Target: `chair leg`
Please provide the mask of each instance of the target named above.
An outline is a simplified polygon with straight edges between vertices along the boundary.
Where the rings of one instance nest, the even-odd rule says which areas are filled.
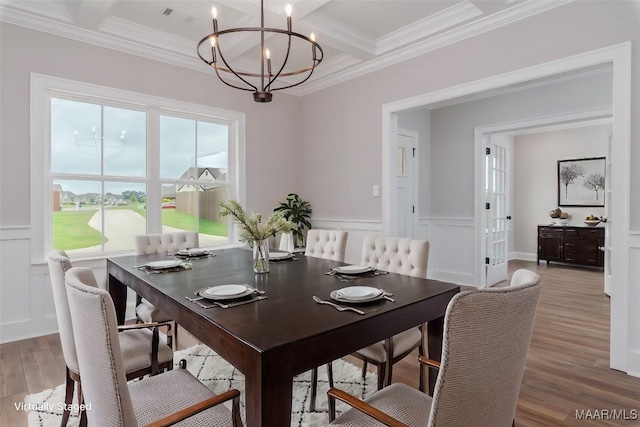
[[[70,408],[73,401],[73,398],[75,382],[70,375],[69,369],[70,368],[66,367],[66,377],[65,400],[65,409],[63,410],[63,414],[61,423],[61,427],[66,427],[70,414]]]
[[[173,338],[172,343],[175,347],[175,349],[172,346],[172,349],[176,350],[178,350],[178,324],[175,322],[173,322]]]
[[[424,392],[425,390],[425,385],[424,376],[425,372],[424,365],[423,363],[419,363],[419,391]],[[423,339],[421,341],[418,349],[420,357],[421,356],[425,356]]]
[[[378,365],[377,374],[378,372],[378,380],[377,389],[380,390],[384,388],[386,373],[386,363],[383,363]]]
[[[80,412],[80,418],[79,427],[87,427],[87,414],[85,409],[81,409]],[[78,383],[77,387],[78,397],[78,402],[80,406],[80,408],[83,408],[84,400],[84,396],[83,396],[81,383]]]
[[[336,416],[336,405],[335,398],[331,396],[328,396],[329,417],[329,422],[333,422],[335,420]]]
[[[387,371],[388,382],[386,381],[386,377],[385,380],[385,387],[389,386],[392,382],[393,366],[393,361],[388,361],[387,364]]]
[[[318,368],[316,367],[317,368],[313,368],[311,375],[311,387],[310,400],[309,411],[311,412],[315,412],[316,408],[316,402],[317,386]]]
[[[171,323],[167,323],[166,326],[167,326],[166,335],[166,341],[168,346],[173,349],[173,337],[174,333],[172,333],[172,328]]]
[[[363,361],[362,376],[363,380],[366,376],[367,368],[367,360]]]

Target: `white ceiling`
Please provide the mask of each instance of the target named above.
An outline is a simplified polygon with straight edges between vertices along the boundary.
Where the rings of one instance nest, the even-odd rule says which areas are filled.
[[[324,59],[308,82],[288,91],[293,94],[303,95],[439,48],[564,4],[572,0],[387,0],[383,1],[357,0],[265,0],[265,26],[286,29],[285,5],[293,5],[293,30],[307,36],[313,31],[324,52]],[[80,40],[208,73],[213,71],[196,56],[196,43],[211,32],[211,6],[217,6],[219,29],[260,25],[260,0],[213,0],[209,1],[167,0],[0,0],[0,20]],[[259,38],[238,34],[219,39],[227,60],[245,71],[255,71],[259,66]],[[309,46],[293,45],[294,55],[289,61],[296,67],[308,65]],[[274,66],[285,55],[281,37],[267,38],[266,44],[272,52]],[[168,8],[174,10],[167,16],[163,14]]]

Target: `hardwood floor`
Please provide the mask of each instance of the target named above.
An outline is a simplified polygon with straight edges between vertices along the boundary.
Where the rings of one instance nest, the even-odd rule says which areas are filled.
[[[537,266],[535,262],[512,261],[509,266],[510,273],[519,268],[527,268],[538,272],[542,277],[542,291],[530,350],[518,404],[515,426],[519,427],[546,426],[640,426],[640,420],[625,420],[615,421],[599,419],[589,420],[576,419],[576,410],[625,410],[629,418],[634,410],[640,412],[640,379],[609,369],[609,300],[602,290],[602,271],[543,264]],[[64,363],[57,334],[0,345],[0,426],[27,426],[25,413],[15,409],[14,403],[21,402],[26,395],[59,385],[64,381]],[[394,381],[417,387],[417,356],[408,358],[394,366]],[[186,348],[196,342],[180,330],[180,348]],[[350,358],[356,364],[361,363],[354,358]]]

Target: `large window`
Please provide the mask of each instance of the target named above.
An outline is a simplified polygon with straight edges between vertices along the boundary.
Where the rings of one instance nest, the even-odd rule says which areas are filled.
[[[135,249],[134,236],[139,234],[189,230],[198,231],[201,247],[229,244],[228,221],[219,217],[219,202],[231,198],[243,200],[241,182],[244,116],[237,113],[228,112],[105,88],[84,87],[85,92],[80,95],[77,89],[85,85],[60,80],[56,89],[38,86],[38,76],[32,85],[38,96],[32,108],[32,130],[39,117],[47,122],[32,140],[32,148],[40,146],[42,168],[32,167],[32,217],[35,233],[41,228],[42,238],[36,239],[33,258],[40,261],[49,249],[61,249],[73,256],[81,257],[131,251]],[[74,86],[74,94],[65,90],[68,85]],[[58,80],[40,77],[43,81]]]

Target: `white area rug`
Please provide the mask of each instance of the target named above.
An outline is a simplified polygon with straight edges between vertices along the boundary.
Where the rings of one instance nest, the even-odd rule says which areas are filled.
[[[244,420],[244,375],[205,345],[198,345],[188,349],[176,352],[173,357],[177,367],[178,360],[186,359],[188,370],[215,393],[219,394],[232,388],[240,389],[243,416]],[[311,373],[307,372],[295,377],[293,385],[292,418],[291,426],[304,427],[326,426],[328,422],[327,390],[328,386],[325,366],[319,367],[316,412],[309,412],[311,385]],[[24,401],[27,408],[28,426],[33,427],[60,427],[62,411],[57,406],[64,401],[64,384],[55,388],[27,396]],[[360,398],[365,398],[375,392],[377,385],[377,376],[372,373],[367,373],[366,379],[362,381],[360,368],[342,360],[335,360],[333,364],[334,386]],[[79,420],[76,413],[72,413],[68,425],[77,426]],[[342,403],[337,401],[337,409],[338,415],[348,407]]]

